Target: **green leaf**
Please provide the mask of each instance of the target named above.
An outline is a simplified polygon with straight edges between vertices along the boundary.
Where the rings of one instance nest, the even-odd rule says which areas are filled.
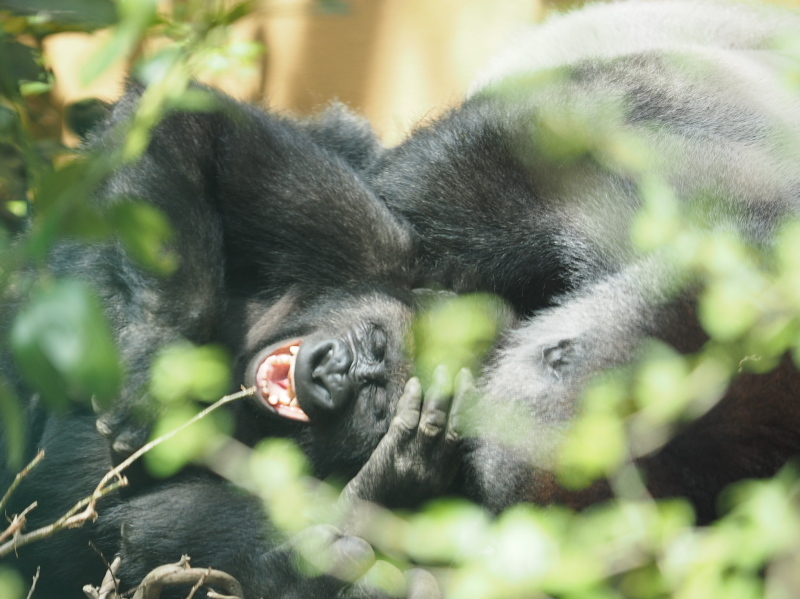
[[[472,294],[436,300],[433,305],[419,316],[414,325],[414,338],[417,355],[416,362],[417,372],[426,387],[430,385],[434,369],[441,364],[445,365],[452,374],[463,368],[475,369],[501,330],[505,328],[509,315],[503,303],[499,298],[486,294]]]
[[[142,202],[127,201],[115,204],[109,215],[109,220],[112,228],[123,242],[131,257],[144,267],[157,274],[166,275],[174,272],[178,265],[178,256],[165,247],[166,242],[171,238],[172,230],[167,217],[159,210],[150,204]]]
[[[405,540],[406,550],[409,556],[423,563],[431,561],[445,563],[467,556],[485,544],[489,523],[488,514],[480,508],[465,501],[440,499],[429,504],[420,512],[410,518],[409,527]]]
[[[10,337],[13,354],[22,376],[31,387],[39,392],[50,405],[65,408],[70,400],[87,401],[94,395],[101,403],[115,396],[120,384],[122,372],[115,344],[97,297],[84,283],[72,280],[61,280],[44,285],[34,293],[29,305],[22,309],[14,321]]]
[[[174,403],[191,399],[196,399],[207,402],[213,402],[223,397],[230,386],[230,375],[229,358],[222,347],[207,345],[209,346],[196,347],[188,343],[178,343],[168,347],[158,355],[152,367],[150,386],[150,390],[157,399],[166,403]]]
[[[562,446],[559,455],[558,474],[561,481],[568,487],[579,488],[588,485],[594,480],[609,474],[619,467],[626,454],[626,436],[621,420],[615,415],[604,413],[596,413],[583,415],[571,429]]]
[[[7,566],[0,566],[0,596],[4,599],[22,599],[26,596],[25,585],[19,574],[14,570]]]
[[[47,80],[47,75],[44,69],[39,64],[39,55],[36,49],[19,43],[8,38],[4,38],[0,32],[0,95],[12,98],[17,97],[19,92],[19,81],[35,82]]]
[[[266,499],[269,512],[272,520],[280,529],[290,532],[297,532],[311,525],[318,509],[312,503],[314,498],[307,484],[309,466],[304,454],[290,439],[270,438],[259,443],[251,454],[249,462],[250,480],[257,490],[260,496]]]
[[[166,478],[177,473],[188,464],[200,460],[214,452],[225,441],[224,433],[230,429],[230,423],[223,413],[215,412],[194,423],[154,448],[143,457],[149,473],[160,478]],[[199,411],[194,405],[184,404],[172,407],[160,417],[152,433],[152,438],[157,438],[176,429],[194,417]]]
[[[5,9],[17,14],[28,15],[34,15],[39,14],[51,21],[59,23],[84,25],[86,29],[105,27],[115,22],[116,18],[115,4],[110,0],[0,0],[0,9]]]
[[[52,84],[48,82],[34,81],[22,81],[19,86],[20,93],[24,96],[33,96],[48,93],[52,88]]]
[[[407,589],[405,580],[403,575],[398,568],[387,562],[382,560],[377,560],[370,570],[365,574],[360,583],[366,586],[366,588],[378,589],[381,596],[386,596],[399,599],[405,597]]]
[[[81,78],[83,84],[88,84],[104,72],[117,61],[128,58],[144,35],[148,27],[157,21],[156,0],[121,0],[117,5],[120,17],[120,23],[113,29],[112,34],[100,48],[82,65]]]
[[[252,13],[257,7],[257,2],[254,0],[245,0],[235,4],[223,14],[220,20],[222,24],[230,25]]]
[[[3,437],[7,459],[7,466],[18,471],[23,465],[23,456],[25,444],[25,424],[20,402],[6,381],[0,379],[0,419],[3,429]]]

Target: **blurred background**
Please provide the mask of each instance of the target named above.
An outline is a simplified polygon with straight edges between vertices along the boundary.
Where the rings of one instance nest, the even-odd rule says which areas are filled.
[[[263,0],[254,4],[255,11],[235,25],[233,36],[244,42],[258,42],[265,50],[252,68],[224,70],[204,78],[238,98],[301,114],[309,114],[336,98],[369,119],[386,144],[396,143],[419,120],[433,116],[462,97],[466,87],[484,61],[520,27],[537,20],[554,7],[564,6],[568,3],[533,0]],[[120,93],[129,64],[119,63],[89,85],[82,85],[79,69],[110,34],[103,30],[93,33],[63,33],[47,37],[44,48],[55,76],[54,102],[66,104],[91,96],[113,101]]]

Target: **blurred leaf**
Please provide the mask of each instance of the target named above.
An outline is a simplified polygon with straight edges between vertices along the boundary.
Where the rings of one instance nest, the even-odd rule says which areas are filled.
[[[20,401],[6,381],[0,379],[0,422],[3,428],[3,433],[2,437],[5,443],[5,453],[7,457],[7,463],[3,465],[13,470],[18,470],[22,468],[23,464],[25,444],[25,421]],[[5,491],[0,488],[0,495]]]
[[[737,565],[758,571],[767,562],[776,555],[797,544],[797,540],[800,536],[800,517],[792,489],[795,478],[790,471],[780,474],[772,479],[760,481],[748,481],[738,484],[727,492],[725,499],[734,505],[733,510],[715,526],[721,530],[734,529],[742,537],[743,547],[730,558]]]
[[[116,11],[114,2],[110,0],[0,0],[0,9],[9,10],[18,14],[29,15],[39,14],[39,16],[58,23],[83,25],[87,30],[109,26],[116,20]]]
[[[159,478],[167,478],[174,475],[190,463],[199,461],[212,453],[224,443],[231,428],[231,423],[227,413],[217,411],[202,418],[145,454],[144,459],[148,472]],[[178,428],[193,417],[200,411],[196,406],[190,404],[172,405],[158,420],[150,438],[157,438]]]
[[[255,0],[245,0],[236,3],[225,12],[220,20],[221,24],[229,25],[250,14],[257,8],[258,4]]]
[[[20,93],[24,96],[29,96],[38,95],[49,92],[52,88],[52,84],[48,82],[34,81],[30,81],[26,82],[21,82],[19,86]]]
[[[192,399],[208,402],[213,402],[223,397],[230,387],[230,361],[224,349],[218,346],[209,345],[197,347],[186,342],[171,344],[157,356],[152,367],[150,383],[150,390],[157,399],[165,403],[175,403]]]
[[[440,499],[428,504],[418,513],[409,518],[410,525],[405,538],[405,550],[410,557],[423,563],[445,563],[463,559],[485,545],[489,524],[488,514],[477,506],[464,501]]]
[[[397,568],[385,561],[377,559],[375,563],[359,582],[369,588],[376,589],[380,591],[379,595],[400,599],[406,596],[406,581],[401,571]]]
[[[195,87],[191,87],[184,90],[176,96],[169,99],[168,106],[168,110],[182,110],[196,112],[210,112],[220,107],[218,100],[214,94],[204,89]]]
[[[165,247],[172,234],[171,226],[166,216],[152,205],[144,202],[122,202],[114,205],[109,215],[110,225],[123,242],[127,250],[133,259],[152,272],[162,275],[168,275],[175,271],[178,265],[178,256]]]
[[[560,449],[558,467],[558,476],[562,483],[571,488],[579,488],[610,474],[619,467],[625,457],[627,444],[625,432],[620,418],[611,414],[599,413],[582,415],[570,430]]]
[[[129,58],[148,28],[157,21],[157,0],[122,0],[116,4],[119,11],[120,22],[113,28],[110,36],[92,55],[81,67],[81,82],[85,85],[91,82],[118,61]]]
[[[26,587],[18,572],[3,564],[0,568],[0,596],[4,599],[23,599],[26,595]]]
[[[0,33],[0,95],[15,99],[19,93],[19,83],[23,81],[30,82],[47,81],[46,71],[41,67],[38,61],[38,50],[12,40]]]
[[[309,493],[305,483],[309,474],[309,467],[304,454],[293,442],[287,439],[271,438],[260,442],[253,451],[250,462],[250,469],[252,480],[262,497],[266,500],[272,521],[281,529],[290,533],[298,532],[315,523],[312,517],[314,512],[313,501],[314,497]]]
[[[55,170],[46,171],[41,178],[35,200],[36,209],[34,213],[34,231],[29,237],[28,244],[32,257],[41,260],[58,237],[68,236],[94,240],[102,239],[110,235],[110,229],[106,220],[95,208],[89,200],[94,176],[93,167],[97,164],[86,160],[74,160]]]
[[[742,335],[753,326],[758,315],[753,296],[753,289],[747,286],[744,280],[732,277],[723,279],[713,280],[702,293],[698,305],[698,314],[703,327],[714,339],[725,342],[733,341]]]
[[[552,536],[551,531],[543,526],[536,512],[524,507],[509,509],[500,516],[493,532],[492,544],[496,549],[487,559],[487,566],[497,578],[520,588],[529,588],[533,590],[537,584],[558,559],[558,540]]]
[[[346,15],[350,13],[351,9],[349,0],[315,0],[315,11],[320,14],[337,15]]]
[[[674,422],[683,412],[691,397],[691,390],[689,378],[690,370],[685,358],[668,345],[651,340],[644,352],[645,358],[636,375],[636,394],[637,402],[651,422],[660,423]]]
[[[80,67],[80,81],[82,85],[87,86],[110,68],[117,62],[123,60],[131,53],[138,39],[137,31],[128,29],[115,29],[110,37]]]
[[[155,84],[163,80],[167,77],[171,70],[184,56],[182,49],[177,46],[169,46],[157,52],[153,55],[144,60],[138,62],[135,68],[136,79],[147,86]]]
[[[25,218],[28,214],[28,203],[24,201],[10,201],[6,203],[7,210],[16,216],[21,218]]]
[[[16,363],[26,382],[41,394],[51,406],[66,407],[69,400],[87,401],[94,395],[101,403],[115,396],[121,380],[122,372],[113,338],[105,320],[99,301],[86,284],[72,280],[61,280],[42,285],[33,295],[29,304],[19,312],[12,327],[10,340]]]
[[[413,330],[417,372],[426,387],[430,385],[434,369],[440,365],[445,365],[452,374],[464,368],[475,369],[498,335],[506,326],[509,315],[502,301],[497,297],[486,294],[472,294],[446,298],[437,301],[416,319]]]
[[[648,176],[640,186],[640,190],[644,201],[643,207],[638,211],[631,224],[631,236],[634,244],[640,251],[649,252],[664,246],[675,238],[678,233],[686,223],[680,220],[679,204],[674,192],[670,187]]]

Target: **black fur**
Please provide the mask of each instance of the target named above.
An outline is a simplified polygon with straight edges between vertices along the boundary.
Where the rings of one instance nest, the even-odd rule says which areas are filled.
[[[486,397],[474,410],[478,437],[467,457],[471,472],[466,492],[496,511],[518,501],[565,502],[578,506],[610,495],[604,482],[577,494],[562,489],[551,473],[558,440],[574,415],[585,380],[636,359],[643,339],[657,337],[684,352],[698,351],[707,339],[695,316],[695,291],[675,292],[681,286],[668,260],[657,254],[642,256],[631,247],[629,227],[642,202],[640,187],[647,175],[671,187],[694,226],[734,232],[756,247],[769,249],[778,224],[800,214],[797,142],[800,137],[800,100],[782,81],[786,68],[797,68],[772,45],[784,35],[796,35],[798,16],[774,8],[693,2],[598,4],[551,20],[520,38],[463,104],[414,132],[406,142],[382,154],[364,176],[379,196],[414,228],[419,284],[436,283],[457,291],[493,291],[511,302],[522,319],[487,365],[480,384]],[[703,521],[713,518],[717,494],[728,483],[747,477],[770,475],[800,451],[800,404],[794,395],[799,375],[788,359],[770,375],[741,375],[717,406],[659,451],[639,458],[652,494],[689,496]],[[486,423],[504,412],[505,405],[530,416],[529,428],[518,431],[522,446],[509,448]],[[646,173],[610,154],[618,135],[636,138],[639,156],[651,158]]]
[[[28,387],[20,383],[19,396],[31,398],[27,406],[29,455],[44,447],[47,457],[16,491],[8,513],[18,513],[35,500],[40,504],[29,516],[28,530],[52,521],[92,490],[120,453],[129,453],[144,441],[157,408],[146,394],[149,364],[160,349],[173,340],[223,344],[235,358],[235,384],[264,384],[257,372],[267,356],[290,343],[300,344],[295,379],[298,401],[310,424],[280,417],[262,393],[235,406],[238,439],[251,444],[268,435],[294,438],[304,450],[316,474],[348,480],[358,473],[388,430],[410,369],[403,340],[411,315],[408,232],[369,191],[351,166],[365,167],[372,153],[362,149],[363,126],[336,109],[311,122],[299,123],[249,107],[207,90],[216,107],[203,113],[171,112],[155,129],[143,158],[115,172],[96,194],[95,201],[105,211],[122,197],[144,200],[166,212],[174,228],[171,248],[181,261],[175,273],[162,279],[139,268],[116,239],[104,244],[65,242],[54,249],[49,264],[53,275],[88,280],[103,301],[128,372],[120,397],[99,420],[79,407],[64,415],[49,414]],[[121,556],[121,589],[133,588],[152,568],[190,554],[193,566],[219,568],[239,579],[246,597],[333,597],[346,585],[327,576],[306,580],[294,570],[292,546],[271,525],[259,501],[201,468],[190,468],[166,482],[150,483],[145,479],[100,501],[98,522],[25,547],[8,560],[28,576],[41,565],[36,597],[81,598],[83,584],[101,582],[106,560]],[[119,145],[118,125],[131,118],[142,91],[134,85],[89,142],[89,151],[113,152]],[[317,535],[357,571],[371,564],[373,550],[362,540],[323,528],[303,534]],[[418,390],[403,403],[418,414],[448,408],[440,399],[426,412]],[[364,473],[362,488],[348,493],[351,498],[372,499],[370,475]],[[357,133],[338,139],[332,123],[343,123]],[[4,465],[0,488],[6,488],[13,475]],[[397,439],[415,433],[417,426],[405,424]],[[442,430],[434,429],[427,435],[435,440]]]

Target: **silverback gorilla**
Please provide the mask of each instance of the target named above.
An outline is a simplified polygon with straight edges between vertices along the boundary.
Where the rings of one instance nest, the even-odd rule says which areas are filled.
[[[492,291],[509,301],[521,317],[486,365],[480,384],[484,398],[473,411],[477,437],[465,450],[467,494],[495,511],[521,501],[583,505],[611,494],[605,482],[580,492],[563,490],[552,473],[560,432],[574,416],[582,389],[592,376],[635,360],[644,338],[657,338],[685,353],[699,350],[708,339],[695,316],[696,291],[674,292],[677,282],[669,260],[658,252],[643,255],[633,249],[629,230],[634,216],[644,204],[641,188],[653,178],[671,189],[692,226],[732,232],[758,248],[770,248],[778,225],[800,212],[800,102],[797,91],[784,83],[787,72],[798,72],[797,56],[781,50],[781,43],[800,30],[800,17],[773,7],[701,2],[621,2],[591,6],[553,19],[523,36],[491,67],[464,103],[415,131],[402,145],[386,151],[367,169],[366,180],[390,208],[412,226],[422,285],[436,283],[456,291]],[[689,497],[703,522],[714,516],[718,491],[734,480],[772,474],[800,451],[800,376],[788,359],[769,375],[740,375],[715,407],[658,451],[637,458],[652,495]],[[512,405],[533,422],[521,445],[508,446],[486,423],[500,406]],[[623,137],[636,140],[633,161],[616,160],[610,143]]]
[[[119,454],[129,453],[144,442],[154,410],[145,392],[151,358],[171,340],[224,344],[236,358],[235,381],[257,386],[257,396],[236,406],[237,439],[251,444],[268,435],[294,438],[305,451],[316,475],[353,479],[383,437],[400,441],[423,433],[434,450],[452,442],[441,427],[427,427],[426,422],[447,407],[449,397],[430,391],[423,407],[420,384],[407,383],[410,363],[404,349],[404,331],[410,321],[409,234],[358,178],[354,169],[369,153],[358,140],[359,121],[335,108],[310,122],[299,123],[248,107],[208,90],[216,106],[208,112],[170,112],[155,129],[143,158],[113,173],[94,197],[101,210],[127,198],[142,199],[163,210],[173,223],[172,248],[181,259],[177,271],[163,279],[141,270],[116,240],[104,244],[65,242],[54,249],[48,265],[55,276],[89,280],[103,301],[128,371],[120,399],[100,418],[78,407],[68,414],[46,413],[30,385],[20,384],[19,397],[28,397],[28,455],[43,447],[47,456],[15,493],[8,513],[19,513],[36,500],[39,506],[28,516],[28,530],[53,522],[92,490]],[[292,547],[271,526],[259,501],[199,468],[191,468],[165,482],[142,481],[101,501],[97,522],[21,549],[10,560],[28,576],[41,567],[36,597],[82,598],[82,585],[102,580],[106,560],[121,556],[121,590],[133,589],[151,569],[189,554],[194,566],[223,569],[241,582],[245,599],[280,597],[333,597],[349,591],[333,577],[302,578],[293,567]],[[90,149],[111,152],[119,143],[118,125],[131,118],[143,90],[134,84],[88,143]],[[371,564],[373,550],[362,540],[327,529],[313,530],[352,571]],[[407,417],[401,430],[390,425],[400,398]],[[360,475],[361,491],[375,487],[367,470]],[[0,487],[7,488],[14,473],[3,468]],[[337,130],[345,128],[349,137],[332,144]],[[388,462],[379,450],[374,457],[381,465]],[[326,151],[315,137],[336,148]],[[190,588],[171,591],[184,598]]]

